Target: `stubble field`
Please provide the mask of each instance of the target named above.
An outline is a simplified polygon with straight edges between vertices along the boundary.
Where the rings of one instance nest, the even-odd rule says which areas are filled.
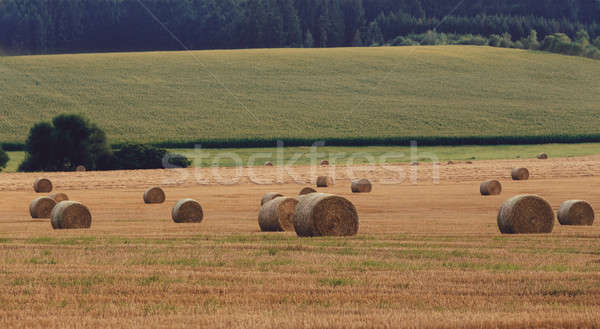
[[[549,200],[555,210],[567,199],[586,199],[594,205],[600,204],[600,156],[565,159],[476,161],[472,164],[440,165],[438,185],[432,181],[432,165],[396,165],[393,171],[380,168],[359,174],[375,181],[373,193],[357,195],[349,192],[348,168],[338,168],[336,186],[320,190],[343,195],[356,205],[360,218],[359,235],[349,238],[297,238],[294,233],[260,233],[256,220],[261,195],[271,190],[294,196],[306,183],[300,184],[286,176],[282,184],[258,185],[243,177],[236,185],[198,184],[196,177],[209,177],[211,169],[131,171],[43,174],[54,181],[56,190],[88,205],[94,217],[91,230],[53,231],[47,220],[31,220],[26,209],[35,196],[30,185],[39,174],[0,174],[0,327],[84,328],[89,327],[134,328],[180,328],[199,327],[222,328],[292,328],[513,327],[600,327],[600,227],[562,227],[557,223],[551,235],[500,236],[496,224],[497,209],[504,200],[517,193],[536,193]],[[206,217],[202,224],[174,224],[170,219],[170,209],[176,200],[187,196],[200,200]],[[141,194],[145,188],[161,184],[167,193],[167,202],[161,205],[143,205]],[[505,184],[502,196],[483,197],[478,194],[479,181],[497,177]],[[509,181],[509,169],[517,165],[529,166],[533,176],[528,182]],[[251,171],[255,179],[273,179],[278,168],[257,168]],[[313,178],[308,166],[291,167],[301,182]],[[223,178],[233,178],[240,169],[246,176],[251,168],[224,168],[219,171]],[[383,179],[397,179],[402,171],[408,178],[397,184],[383,184]],[[324,173],[332,168],[319,168]]]

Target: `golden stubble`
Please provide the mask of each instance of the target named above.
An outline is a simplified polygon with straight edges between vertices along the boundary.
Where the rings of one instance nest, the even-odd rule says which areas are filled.
[[[600,230],[597,223],[590,227],[565,227],[556,223],[553,234],[504,236],[498,233],[496,218],[499,205],[513,194],[536,193],[547,199],[555,210],[566,199],[585,199],[593,205],[600,204],[600,197],[590,192],[600,187],[598,157],[567,160],[476,162],[472,165],[445,166],[438,186],[424,179],[417,184],[382,185],[375,182],[372,194],[352,194],[349,179],[336,178],[336,185],[318,191],[341,195],[353,202],[360,216],[359,235],[345,238],[297,238],[294,232],[260,233],[257,220],[260,198],[270,190],[294,197],[303,185],[291,183],[264,186],[245,183],[236,186],[196,185],[189,182],[164,186],[167,197],[165,204],[145,205],[141,197],[144,190],[169,173],[165,171],[48,174],[58,190],[87,205],[94,216],[91,230],[53,231],[48,220],[31,220],[26,207],[36,194],[30,191],[33,174],[1,174],[0,237],[0,327],[51,328],[180,328],[199,327],[222,328],[293,328],[506,327],[592,327],[600,324]],[[206,216],[201,224],[174,224],[169,211],[177,200],[190,197],[200,201]],[[504,188],[501,196],[482,197],[479,193],[479,182],[485,179],[500,179]],[[533,171],[530,181],[514,182],[509,179],[511,166],[526,165]],[[309,172],[307,167],[297,167],[299,172]],[[427,173],[428,164],[418,168]]]

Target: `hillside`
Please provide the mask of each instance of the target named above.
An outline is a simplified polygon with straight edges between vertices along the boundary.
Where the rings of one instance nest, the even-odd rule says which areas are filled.
[[[111,143],[130,141],[143,142],[183,141],[221,139],[422,136],[512,136],[598,133],[600,94],[600,66],[595,60],[529,51],[483,47],[457,46],[407,47],[255,50],[133,53],[5,57],[0,57],[0,96],[1,102],[0,141],[22,143],[26,138],[28,130],[36,121],[48,120],[60,113],[82,113],[105,129]]]

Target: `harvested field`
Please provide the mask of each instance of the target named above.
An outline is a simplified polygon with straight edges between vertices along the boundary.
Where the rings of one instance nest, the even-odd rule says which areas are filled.
[[[564,200],[583,199],[600,206],[600,194],[592,193],[600,187],[600,157],[536,160],[476,161],[471,165],[459,163],[439,167],[439,184],[433,184],[431,163],[418,166],[398,165],[408,174],[418,169],[419,178],[414,185],[408,178],[400,184],[382,185],[379,180],[395,176],[382,169],[360,174],[375,185],[372,193],[355,195],[348,188],[350,181],[344,167],[335,173],[337,183],[327,191],[347,198],[356,206],[361,220],[358,235],[351,237],[298,238],[294,232],[261,233],[256,220],[260,198],[272,189],[293,197],[313,176],[307,167],[292,167],[305,182],[301,184],[288,177],[283,184],[259,185],[242,178],[237,185],[199,184],[189,172],[163,170],[65,173],[45,173],[56,188],[88,206],[94,217],[91,230],[53,231],[48,221],[31,219],[26,207],[36,195],[30,187],[37,174],[0,174],[0,290],[0,327],[51,328],[111,327],[116,328],[183,328],[196,327],[227,328],[298,328],[507,327],[592,327],[600,325],[600,226],[555,226],[552,234],[504,236],[499,233],[496,218],[499,206],[512,195],[536,193],[550,202],[555,212]],[[171,209],[177,200],[191,197],[201,202],[206,215],[201,225],[178,225],[171,220]],[[148,185],[170,186],[166,202],[147,208],[139,198]],[[503,195],[481,198],[478,184],[492,176],[503,183]],[[525,167],[536,173],[529,181],[513,182],[510,177],[510,168]],[[255,167],[257,177],[265,180],[277,175],[277,168]],[[231,178],[236,169],[224,169],[220,175]]]

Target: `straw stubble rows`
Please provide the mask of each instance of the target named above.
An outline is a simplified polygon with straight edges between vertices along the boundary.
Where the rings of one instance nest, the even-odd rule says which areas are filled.
[[[50,177],[60,190],[89,206],[95,218],[91,230],[53,231],[47,219],[30,219],[27,208],[32,196],[30,175],[9,176],[14,188],[0,192],[3,201],[0,219],[0,327],[14,326],[60,328],[106,326],[126,328],[210,326],[214,328],[279,327],[397,328],[407,326],[427,327],[440,326],[492,327],[504,324],[508,327],[577,325],[594,326],[600,317],[600,286],[596,277],[600,267],[600,230],[597,225],[585,227],[555,225],[553,235],[502,236],[498,231],[496,217],[500,204],[513,194],[536,193],[546,198],[555,212],[565,199],[586,198],[592,205],[600,203],[600,199],[580,186],[598,187],[600,171],[591,168],[591,177],[569,177],[569,171],[562,171],[553,179],[542,164],[528,181],[514,182],[504,177],[503,195],[482,197],[478,190],[480,180],[506,176],[504,167],[493,173],[479,170],[477,161],[473,166],[453,166],[454,177],[471,177],[460,183],[443,178],[438,186],[424,181],[418,184],[376,185],[369,194],[353,194],[349,188],[350,180],[336,180],[336,185],[317,190],[342,196],[354,203],[361,219],[358,236],[342,238],[298,238],[294,232],[260,233],[257,220],[261,196],[274,189],[285,195],[296,195],[303,185],[288,183],[274,187],[249,184],[234,186],[209,186],[187,185],[164,187],[168,197],[164,204],[145,205],[141,197],[145,186],[125,188],[117,186],[125,175],[133,181],[137,172],[104,173],[102,184],[72,188],[67,174]],[[201,224],[174,224],[169,215],[175,201],[189,196],[201,202],[206,216]],[[550,159],[546,167],[556,171],[565,160]],[[159,171],[143,172],[147,182],[158,178]],[[29,185],[29,190],[17,188],[20,180]],[[514,161],[505,167],[533,164]],[[92,180],[96,173],[85,173]]]

